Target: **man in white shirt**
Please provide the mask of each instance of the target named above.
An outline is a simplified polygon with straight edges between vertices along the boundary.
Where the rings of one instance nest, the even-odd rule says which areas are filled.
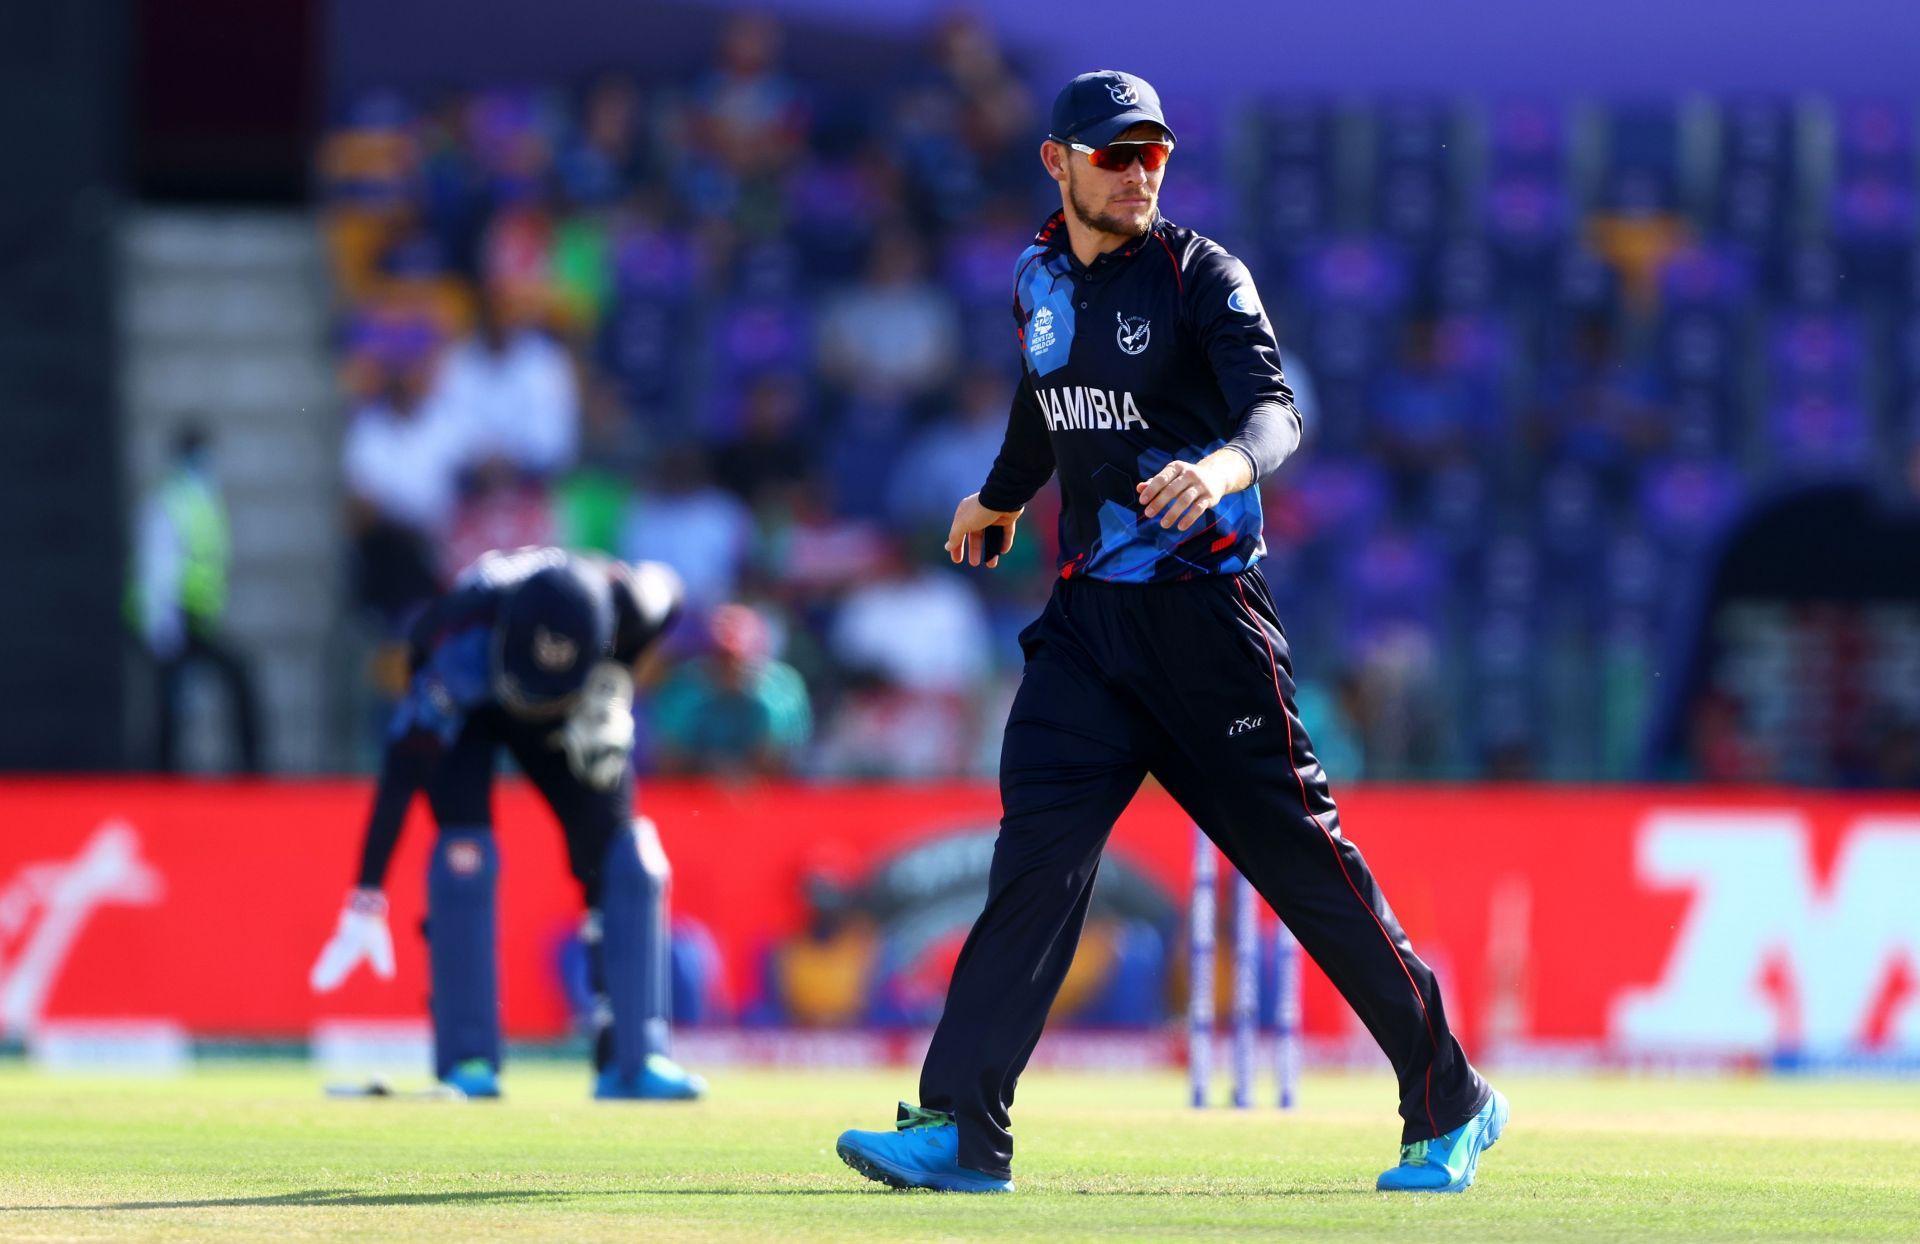
[[[550,476],[570,466],[576,458],[579,432],[579,389],[574,365],[565,348],[538,330],[497,291],[482,297],[474,333],[448,350],[437,375],[431,402],[445,408],[460,436],[466,466],[502,459],[529,476]]]
[[[432,359],[424,354],[409,360],[391,360],[385,391],[352,414],[343,448],[343,475],[349,497],[348,518],[354,541],[358,600],[397,626],[411,610],[443,587],[437,548],[453,517],[463,453],[463,437],[446,406],[428,396]]]

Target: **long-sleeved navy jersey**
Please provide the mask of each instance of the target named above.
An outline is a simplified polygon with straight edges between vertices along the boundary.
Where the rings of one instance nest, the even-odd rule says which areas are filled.
[[[1014,311],[1024,368],[1002,449],[978,498],[989,510],[1014,511],[1023,506],[1057,468],[1061,485],[1060,574],[1123,582],[1162,581],[1246,569],[1265,553],[1258,489],[1232,493],[1185,533],[1144,518],[1134,487],[1176,459],[1194,461],[1227,446],[1247,457],[1257,484],[1299,444],[1300,419],[1281,371],[1277,345],[1246,267],[1212,240],[1160,218],[1144,235],[1084,266],[1071,254],[1063,215],[1056,211],[1022,254],[1015,270]]]

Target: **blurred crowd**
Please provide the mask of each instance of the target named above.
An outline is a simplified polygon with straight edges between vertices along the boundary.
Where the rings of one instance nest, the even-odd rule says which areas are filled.
[[[644,758],[655,771],[861,776],[989,774],[1020,661],[1014,635],[1036,612],[1052,578],[1052,492],[1042,493],[998,572],[962,574],[939,547],[955,501],[979,485],[998,445],[1018,368],[1008,307],[1013,259],[1058,199],[1037,163],[1047,85],[1028,82],[986,29],[962,16],[940,22],[917,53],[849,84],[788,64],[774,18],[741,14],[726,21],[709,64],[671,82],[604,73],[579,84],[350,100],[319,154],[337,295],[357,610],[389,642],[424,598],[486,547],[551,541],[675,565],[692,604],[642,726]],[[1912,111],[1872,101],[1690,101],[1661,107],[1169,99],[1179,143],[1162,208],[1244,256],[1259,282],[1309,428],[1306,446],[1266,488],[1269,579],[1295,643],[1303,712],[1333,778],[1772,779],[1768,741],[1737,713],[1702,712],[1686,773],[1648,771],[1643,740],[1717,538],[1749,502],[1792,480],[1842,475],[1903,498],[1920,489],[1920,286]]]

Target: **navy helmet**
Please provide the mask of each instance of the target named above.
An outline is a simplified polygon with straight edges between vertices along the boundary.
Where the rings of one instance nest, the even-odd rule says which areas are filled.
[[[556,718],[572,711],[592,666],[612,652],[615,626],[613,602],[604,579],[577,562],[569,560],[541,568],[514,585],[500,607],[493,634],[492,681],[495,698],[518,717]]]

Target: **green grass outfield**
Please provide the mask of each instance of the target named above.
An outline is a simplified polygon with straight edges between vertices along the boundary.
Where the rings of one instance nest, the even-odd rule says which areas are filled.
[[[708,1103],[596,1105],[584,1099],[585,1073],[563,1063],[524,1064],[511,1070],[505,1103],[323,1100],[317,1075],[301,1063],[213,1064],[184,1079],[145,1082],[43,1077],[17,1064],[0,1067],[0,1239],[687,1239],[822,1240],[1203,1238],[1556,1240],[1920,1239],[1920,1086],[1899,1082],[1666,1079],[1502,1079],[1515,1113],[1507,1137],[1483,1160],[1478,1184],[1462,1197],[1385,1196],[1372,1191],[1373,1176],[1394,1157],[1397,1132],[1384,1077],[1309,1076],[1298,1113],[1184,1110],[1178,1076],[1030,1075],[1017,1110],[1019,1192],[1007,1198],[893,1192],[859,1178],[834,1158],[833,1139],[844,1126],[887,1126],[910,1072],[722,1073]]]

